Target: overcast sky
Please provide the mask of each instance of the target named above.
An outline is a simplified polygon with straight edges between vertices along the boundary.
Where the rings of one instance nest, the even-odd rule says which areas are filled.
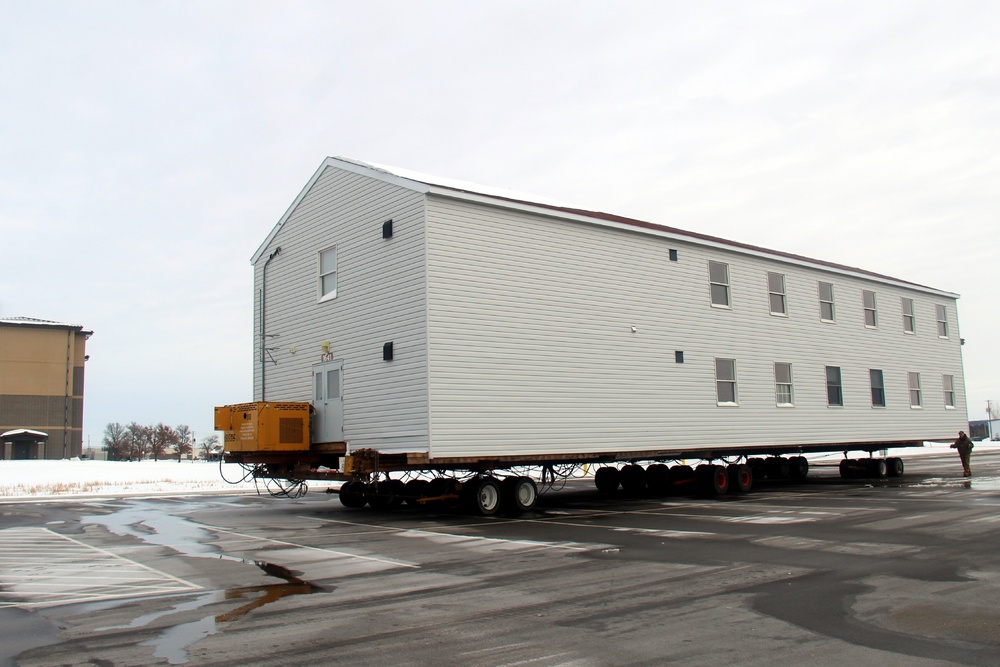
[[[248,260],[326,155],[341,156],[545,196],[577,205],[858,267],[960,294],[959,309],[970,417],[985,418],[986,399],[1000,400],[998,241],[1000,205],[1000,3],[954,1],[775,2],[497,1],[147,2],[0,0],[0,317],[25,316],[74,323],[93,330],[86,374],[85,441],[97,446],[108,421],[189,424],[200,438],[212,433],[212,407],[252,399],[252,268]]]

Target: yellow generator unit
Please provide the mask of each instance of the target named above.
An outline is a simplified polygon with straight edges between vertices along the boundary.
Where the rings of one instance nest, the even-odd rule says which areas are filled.
[[[231,452],[304,451],[310,448],[310,404],[303,402],[254,402],[215,408],[215,429],[224,432],[224,451]]]

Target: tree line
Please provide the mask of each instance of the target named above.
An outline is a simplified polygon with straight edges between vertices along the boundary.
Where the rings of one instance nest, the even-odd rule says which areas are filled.
[[[191,456],[196,450],[206,459],[210,458],[218,444],[218,435],[214,434],[197,441],[189,426],[182,424],[174,427],[160,423],[153,425],[144,425],[133,421],[127,425],[116,422],[106,424],[102,445],[107,454],[108,460],[176,459],[181,460],[186,456]]]

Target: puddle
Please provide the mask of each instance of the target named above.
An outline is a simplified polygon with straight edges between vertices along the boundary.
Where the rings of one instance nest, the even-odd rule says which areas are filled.
[[[255,566],[268,576],[284,580],[283,583],[255,585],[211,592],[175,605],[168,609],[139,616],[126,625],[97,628],[98,631],[132,629],[145,626],[160,618],[195,609],[226,600],[250,600],[244,604],[225,612],[165,628],[160,636],[139,644],[154,647],[154,656],[165,659],[171,664],[184,664],[188,662],[187,649],[196,642],[217,632],[217,624],[238,621],[254,610],[290,596],[324,592],[328,590],[303,580],[294,572],[280,565],[263,561],[248,560],[221,553],[209,542],[215,537],[211,531],[183,517],[171,514],[152,503],[139,501],[130,503],[128,507],[112,509],[108,515],[94,515],[82,517],[82,522],[102,525],[114,534],[133,537],[147,543],[166,547],[190,557],[221,559]]]

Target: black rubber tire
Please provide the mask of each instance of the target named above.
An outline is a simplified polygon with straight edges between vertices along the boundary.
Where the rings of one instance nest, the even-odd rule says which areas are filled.
[[[596,471],[594,481],[598,490],[603,493],[613,493],[617,491],[620,485],[620,474],[617,468],[607,466],[600,468]]]
[[[877,458],[872,458],[867,461],[866,470],[868,476],[872,478],[883,479],[888,477],[888,467],[885,459]]]
[[[729,476],[729,482],[730,492],[747,493],[752,489],[753,483],[753,472],[751,466],[744,464],[732,464],[727,467],[727,471]]]
[[[428,497],[430,488],[430,481],[422,479],[415,479],[408,481],[405,485],[405,491],[404,495],[407,505],[418,507],[423,506],[422,499]]]
[[[699,485],[704,493],[710,496],[716,496],[725,495],[729,489],[729,477],[728,472],[725,467],[712,464],[700,465],[696,470],[699,481]]]
[[[692,493],[697,489],[695,470],[687,465],[677,465],[669,467],[669,475],[672,488],[675,493]]]
[[[655,495],[668,495],[671,489],[669,475],[669,468],[664,464],[650,464],[646,469],[646,485],[650,492]]]
[[[537,486],[531,477],[506,477],[500,484],[502,512],[513,515],[532,510],[535,506],[538,496]]]
[[[394,488],[390,481],[386,480],[381,480],[367,484],[365,492],[368,503],[371,508],[377,510],[383,510],[388,508],[393,504]]]
[[[898,457],[891,457],[886,459],[886,461],[888,468],[888,473],[889,477],[899,477],[903,476],[904,470],[904,463],[902,459]]]
[[[356,509],[363,508],[367,503],[365,483],[358,481],[348,481],[341,486],[339,492],[339,498],[342,505],[347,508]]]
[[[406,494],[406,484],[400,480],[394,479],[389,481],[390,487],[391,487],[392,497],[389,507],[392,508],[397,508],[401,506],[405,500]]]
[[[809,462],[804,456],[793,456],[788,459],[790,471],[790,477],[793,479],[800,480],[804,479],[808,476],[809,468]]]
[[[501,491],[499,482],[493,477],[485,476],[469,480],[462,485],[462,494],[465,506],[476,515],[485,516],[495,515],[501,507]]]
[[[842,479],[856,479],[860,477],[860,461],[846,458],[839,463],[839,471]]]
[[[634,496],[639,496],[644,494],[646,490],[646,471],[642,466],[634,464],[630,464],[620,468],[620,481],[622,489],[626,494]]]
[[[768,479],[773,480],[785,480],[790,478],[791,474],[791,466],[788,459],[781,457],[769,457],[765,462],[765,474]]]

